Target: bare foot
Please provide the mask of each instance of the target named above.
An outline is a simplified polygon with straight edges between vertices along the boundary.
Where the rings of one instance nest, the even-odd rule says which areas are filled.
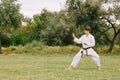
[[[99,66],[97,66],[97,70],[101,70],[101,67]]]
[[[71,71],[73,68],[74,67],[70,65],[66,70],[67,70]]]

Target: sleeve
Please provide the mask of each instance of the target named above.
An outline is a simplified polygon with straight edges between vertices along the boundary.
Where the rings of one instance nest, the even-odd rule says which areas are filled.
[[[91,38],[91,42],[87,44],[88,46],[93,47],[95,46],[95,40],[93,36]]]
[[[81,44],[82,42],[82,38],[81,36],[78,40],[78,38],[74,38],[74,42],[78,44]]]

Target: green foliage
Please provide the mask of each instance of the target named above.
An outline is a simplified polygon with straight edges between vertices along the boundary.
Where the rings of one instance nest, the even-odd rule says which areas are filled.
[[[9,27],[13,27],[17,28],[17,27],[21,26],[21,22],[22,16],[20,13],[20,4],[17,3],[17,0],[1,0],[0,7],[0,27],[7,27],[3,29],[8,29]]]
[[[32,30],[26,27],[24,27],[26,28],[22,27],[20,28],[19,28],[13,32],[12,31],[11,41],[11,45],[21,45],[19,44],[24,45],[27,43],[32,42],[32,41],[37,39],[36,37],[36,33],[33,28]]]
[[[88,25],[92,27],[93,26],[93,22],[95,22],[98,18],[99,17],[98,13],[100,6],[99,7],[96,3],[94,6],[90,3],[88,2],[90,1],[86,2],[88,1],[84,2],[76,0],[71,0],[68,4],[68,14],[72,16],[69,18],[72,18],[75,23],[76,26],[79,27],[79,25],[86,25],[84,26]]]
[[[71,33],[69,27],[67,29],[67,27],[63,25],[63,26],[58,24],[58,25],[46,28],[46,29],[41,31],[41,36],[43,41],[45,41],[48,45],[52,46],[57,45],[67,45],[71,43],[72,37],[71,39],[71,35],[72,31]]]
[[[14,54],[12,53],[18,54],[22,54],[26,53],[30,54],[28,53],[35,54],[71,54],[69,55],[73,54],[76,54],[80,49],[80,47],[71,45],[67,46],[61,46],[63,47],[57,46],[53,46],[55,47],[49,46],[47,46],[41,42],[37,41],[32,41],[34,42],[29,43],[24,46],[18,45],[20,46],[12,46],[5,48],[3,48],[3,54]],[[109,53],[108,50],[109,46],[99,46],[95,47],[95,49],[96,50],[98,54],[103,55],[107,55]],[[115,54],[119,55],[120,53],[119,54],[120,50],[120,46],[119,45],[115,45],[114,49],[113,49],[112,53]]]
[[[28,43],[24,46],[26,49],[32,49],[41,50],[47,47],[43,42],[33,40],[32,42]]]
[[[20,5],[17,0],[1,0],[0,7],[0,40],[2,41],[2,45],[4,46],[15,45],[15,46],[22,45],[26,45],[23,47],[19,47],[23,49],[24,50],[20,50],[22,54],[22,52],[29,52],[27,49],[28,47],[33,48],[33,51],[29,50],[32,52],[37,49],[35,49],[34,48],[34,47],[40,49],[41,51],[43,43],[50,46],[64,46],[73,44],[73,40],[71,36],[71,35],[73,32],[75,33],[77,37],[79,37],[83,34],[83,30],[85,26],[90,26],[92,30],[91,33],[95,36],[96,42],[96,44],[102,46],[106,45],[105,49],[102,50],[105,51],[108,49],[108,45],[110,44],[111,46],[111,50],[114,45],[114,43],[116,44],[120,44],[119,38],[120,30],[120,26],[116,24],[116,21],[120,21],[119,20],[120,9],[119,0],[84,0],[86,1],[80,0],[67,0],[66,9],[62,10],[59,12],[52,12],[48,11],[45,9],[39,14],[34,15],[33,18],[23,18],[23,17],[20,13]],[[103,5],[106,4],[112,4],[114,8],[108,8],[108,10],[103,9]],[[25,22],[26,26],[21,26],[21,22]],[[19,49],[13,48],[9,51],[15,51]],[[97,48],[100,53],[103,52],[99,50],[102,48]],[[119,48],[115,46],[115,48],[113,51]],[[114,18],[111,18],[111,16],[114,16]],[[36,53],[39,53],[39,51],[36,51]],[[40,43],[38,42],[37,44],[37,41],[40,41]],[[34,46],[39,46],[39,48],[37,47]],[[115,41],[116,39],[116,43]]]
[[[40,40],[44,42],[48,45],[52,46],[59,45],[67,45],[72,43],[71,35],[72,31],[70,27],[71,26],[69,26],[66,24],[64,19],[60,17],[62,16],[66,17],[65,14],[64,15],[62,11],[58,13],[55,13],[49,12],[45,10],[43,10],[41,14],[34,15],[34,20],[33,22],[35,23],[36,29],[37,34],[40,36]]]
[[[2,46],[9,46],[11,44],[10,39],[11,34],[10,31],[12,28],[17,28],[21,26],[22,16],[22,14],[20,12],[20,5],[17,0],[1,0],[0,3],[0,41],[2,44]],[[17,39],[19,38],[18,36]]]
[[[11,35],[9,33],[7,34],[8,33],[4,34],[0,33],[0,38],[2,46],[9,46],[11,44],[9,35]]]
[[[41,13],[42,14],[37,14],[32,17],[34,17],[33,20],[34,18],[34,23],[36,27],[37,30],[41,30],[45,28],[46,28],[47,24],[48,24],[50,19],[52,18],[50,17],[55,17],[53,15],[55,14],[51,12],[49,12],[45,9],[43,9]]]
[[[21,46],[23,45],[15,46],[10,46],[7,48],[3,48],[3,54],[8,54],[12,53],[17,54],[29,53],[36,54],[38,53],[43,49],[48,47],[41,42],[37,41],[32,41],[32,42],[25,44],[27,45]]]
[[[67,3],[67,7],[68,5],[67,9],[68,11],[69,21],[73,23],[74,25],[73,27],[80,29],[82,30],[80,31],[82,31],[84,27],[89,26],[90,26],[92,31],[91,30],[92,34],[94,34],[95,37],[98,42],[101,42],[101,38],[99,37],[101,34],[99,30],[99,29],[101,30],[103,29],[100,29],[102,25],[103,27],[103,23],[100,23],[103,21],[100,21],[99,16],[100,18],[101,13],[100,15],[101,7],[101,2],[96,2],[91,0],[83,2],[82,0],[68,0]],[[77,32],[78,34],[78,30],[76,30]],[[78,28],[79,27],[81,28]]]
[[[17,30],[14,34],[11,39],[12,45],[24,44],[24,42],[26,31],[24,30]]]
[[[99,44],[106,45],[110,45],[109,51],[112,51],[113,47],[115,43],[116,37],[117,39],[118,34],[120,34],[120,30],[117,26],[116,22],[119,21],[120,11],[120,5],[118,0],[84,0],[86,1],[80,0],[67,0],[67,5],[68,15],[71,23],[72,22],[74,23],[73,27],[79,27],[81,28],[86,26],[90,26],[92,30],[92,32],[90,33],[94,34],[95,37],[97,42],[99,42]],[[105,5],[106,4],[111,4],[110,8],[108,5],[108,9],[104,9],[103,5]]]

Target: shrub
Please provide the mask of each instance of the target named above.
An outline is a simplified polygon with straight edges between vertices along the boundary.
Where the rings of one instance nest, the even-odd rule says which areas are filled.
[[[45,44],[39,41],[37,41],[33,40],[31,43],[27,43],[24,47],[24,48],[29,49],[33,49],[42,50],[42,49],[47,47]]]
[[[9,35],[11,35],[7,33],[5,34],[0,33],[0,38],[2,46],[9,46],[10,44],[10,38]]]
[[[38,41],[33,41],[30,43],[28,43],[24,46],[20,45],[18,46],[10,46],[6,48],[2,48],[3,50],[3,54],[12,54],[10,53],[14,54],[12,53],[17,54],[30,53],[35,53],[33,54],[37,53],[41,52],[39,51],[45,48],[47,48],[47,46],[42,43]]]
[[[70,54],[68,55],[76,54],[80,49],[80,47],[71,45],[67,46],[61,46],[63,47],[57,46],[49,46],[49,47],[38,41],[34,41],[31,43],[29,43],[24,46],[18,45],[20,46],[15,47],[17,46],[11,46],[7,48],[3,48],[3,53],[6,54],[16,53],[17,54],[23,54],[25,53],[32,54],[30,53],[35,54]],[[95,51],[97,51],[97,53],[101,55],[108,54],[107,50],[108,50],[109,47],[107,46],[98,46],[100,47],[95,47]],[[111,54],[115,55],[113,54],[119,54],[120,50],[120,47],[117,45],[116,44],[112,53],[108,53]]]
[[[11,45],[16,45],[14,46],[20,45],[24,45],[28,43],[33,41],[34,40],[38,40],[39,38],[40,37],[36,36],[36,32],[34,30],[30,30],[26,28],[25,28],[21,27],[23,28],[19,28],[14,32],[12,34],[11,41]]]
[[[64,25],[60,26],[62,25],[59,25],[55,26],[50,26],[45,29],[46,30],[41,30],[41,35],[40,33],[41,39],[42,40],[48,45],[51,46],[60,46],[63,45],[61,46],[66,45],[70,45],[73,41],[72,40],[71,33],[72,33],[71,29],[67,26]]]

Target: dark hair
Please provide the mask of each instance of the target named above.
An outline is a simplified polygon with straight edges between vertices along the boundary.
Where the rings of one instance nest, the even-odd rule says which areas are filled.
[[[91,28],[89,27],[85,27],[85,29],[83,30],[91,31]]]

